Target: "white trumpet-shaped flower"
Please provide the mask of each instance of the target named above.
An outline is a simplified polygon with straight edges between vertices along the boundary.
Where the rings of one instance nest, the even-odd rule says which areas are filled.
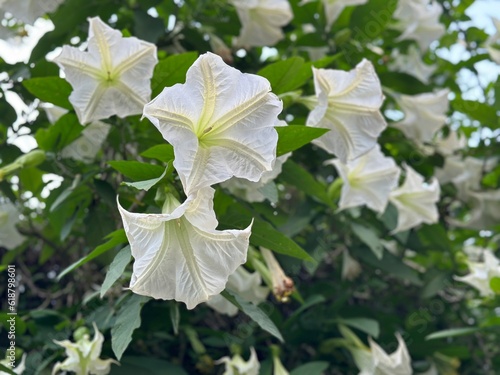
[[[74,372],[79,375],[105,375],[110,372],[112,363],[118,364],[119,363],[112,359],[103,360],[99,358],[104,340],[104,336],[99,331],[94,322],[93,324],[95,333],[92,341],[90,341],[88,334],[85,334],[75,343],[68,340],[59,341],[53,340],[58,345],[64,347],[67,358],[62,362],[57,362],[52,371],[52,375],[56,375],[61,371],[68,372],[66,371]]]
[[[215,364],[225,364],[225,370],[223,375],[258,375],[260,370],[260,365],[255,349],[252,347],[250,350],[251,355],[248,361],[246,361],[240,356],[242,355],[237,354],[232,357],[223,357],[216,361]]]
[[[411,359],[405,343],[403,339],[399,333],[395,333],[399,344],[397,350],[391,354],[387,354],[378,344],[369,337],[370,350],[367,349],[355,348],[350,349],[357,367],[360,371],[359,375],[412,375],[413,371],[411,365]]]
[[[19,221],[20,217],[20,213],[16,207],[10,202],[4,202],[0,201],[0,247],[8,249],[13,249],[20,245],[24,240],[24,236],[21,235],[16,228],[16,225]]]
[[[173,299],[185,303],[188,309],[192,309],[200,303],[205,302],[212,296],[219,294],[225,287],[229,276],[246,260],[252,225],[243,230],[216,230],[218,223],[213,210],[213,200],[214,190],[208,187],[191,194],[182,205],[169,193],[166,199],[162,214],[148,214],[128,212],[118,204],[124,227],[135,261],[130,285],[130,289],[135,293],[159,299]]]
[[[332,25],[338,18],[346,7],[355,6],[365,4],[369,1],[367,0],[321,0],[323,3],[325,11],[326,23],[326,31],[330,30]],[[303,0],[300,5],[308,3],[315,0]]]
[[[292,10],[288,0],[229,0],[235,7],[239,17],[242,26],[239,37],[235,40],[235,45],[240,46],[258,47],[259,46],[272,46],[284,38],[282,27],[286,25],[292,20],[293,16]]]
[[[377,144],[372,150],[360,157],[346,164],[337,159],[325,162],[335,166],[343,181],[339,205],[339,209],[343,209],[358,206],[365,205],[371,209],[380,213],[384,212],[388,202],[390,193],[398,184],[400,170],[392,158],[384,156]]]
[[[438,21],[443,11],[441,6],[437,1],[433,0],[430,2],[427,0],[400,0],[394,13],[393,16],[398,22],[395,26],[402,33],[397,40],[415,40],[422,51],[426,51],[432,42],[441,38],[445,31],[445,26]]]
[[[250,74],[245,74],[225,64],[218,55],[207,53],[198,58],[188,71],[185,84],[177,84],[164,90],[159,96],[145,106],[144,115],[155,125],[166,140],[173,145],[175,154],[174,165],[181,180],[187,196],[201,188],[225,181],[234,176],[252,181],[260,180],[264,172],[272,170],[276,157],[277,133],[274,127],[283,104],[274,94],[270,93],[270,84],[265,78]]]
[[[46,14],[54,12],[64,0],[6,0],[2,5],[0,1],[1,10],[10,13],[17,20],[27,24],[33,24],[40,17]]]
[[[134,37],[123,38],[121,33],[105,24],[99,17],[89,18],[89,34],[87,51],[65,45],[60,55],[53,60],[64,70],[66,78],[73,88],[69,99],[75,110],[81,123],[85,124],[92,121],[108,118],[114,115],[121,117],[132,115],[141,114],[144,106],[150,99],[151,93],[150,82],[157,59],[155,45],[138,39]]]
[[[466,283],[477,289],[483,297],[495,295],[495,291],[491,287],[490,283],[493,278],[500,278],[500,260],[496,258],[492,251],[487,249],[483,253],[483,262],[469,262],[468,265],[471,272],[466,275],[461,277],[455,276],[455,280]]]
[[[237,293],[242,298],[247,301],[258,304],[264,301],[269,293],[269,289],[265,286],[261,286],[262,280],[260,274],[257,272],[251,273],[242,266],[239,266],[234,273],[229,276],[226,288]],[[207,305],[217,311],[217,312],[231,316],[235,316],[239,309],[221,295],[217,295],[212,297],[207,301]]]
[[[496,31],[492,36],[491,34],[485,43],[485,44],[488,49],[490,56],[496,63],[500,64],[500,19],[494,18],[492,18],[493,24],[496,30]]]
[[[393,58],[392,62],[388,65],[389,69],[394,71],[406,73],[413,76],[417,78],[424,83],[428,83],[430,77],[436,69],[436,65],[429,65],[425,64],[422,60],[421,55],[417,47],[412,44],[408,49],[407,55],[401,54],[396,48],[393,53]]]
[[[330,129],[327,133],[312,142],[318,146],[333,154],[344,163],[357,158],[367,152],[375,146],[378,137],[387,125],[379,110],[384,100],[380,83],[373,66],[368,60],[365,59],[349,72],[327,69],[314,69],[314,80],[317,99],[317,104],[309,114],[306,125]]]
[[[439,218],[438,210],[436,204],[439,199],[440,193],[440,187],[438,182],[435,178],[429,183],[425,183],[424,178],[410,167],[405,165],[406,177],[403,185],[391,192],[390,200],[396,207],[398,211],[398,216],[397,227],[392,231],[395,233],[410,229],[422,223],[432,224],[437,222]]]
[[[408,139],[412,139],[415,143],[420,144],[432,141],[435,133],[445,125],[446,119],[446,113],[449,107],[448,95],[449,91],[447,88],[434,93],[428,93],[411,96],[407,95],[401,95],[395,98],[405,115],[404,120],[391,124],[402,131]]]

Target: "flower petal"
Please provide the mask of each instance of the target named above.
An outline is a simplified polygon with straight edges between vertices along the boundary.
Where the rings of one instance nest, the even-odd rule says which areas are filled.
[[[164,89],[160,95],[144,107],[144,114],[158,129],[166,140],[173,145],[176,156],[174,165],[180,177],[187,195],[200,189],[226,180],[234,176],[245,178],[252,181],[258,181],[264,172],[271,170],[276,157],[277,133],[273,127],[282,108],[282,104],[270,90],[269,82],[261,77],[243,73],[226,65],[219,56],[207,52],[199,58],[188,71],[185,84]]]
[[[378,137],[387,125],[379,110],[383,100],[380,83],[371,63],[364,59],[355,69],[349,72],[334,70],[314,69],[315,86],[318,99],[318,105],[308,116],[307,125],[331,129],[328,133],[312,142],[316,145],[337,156],[343,163],[357,158],[370,150],[376,143]]]

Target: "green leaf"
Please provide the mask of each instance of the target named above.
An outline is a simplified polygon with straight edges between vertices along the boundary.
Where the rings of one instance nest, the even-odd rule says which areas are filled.
[[[313,362],[310,362],[306,364],[300,366],[291,371],[290,375],[305,375],[303,374],[312,375],[322,375],[327,368],[329,367],[329,363],[325,361],[317,361]]]
[[[126,246],[118,252],[114,259],[110,265],[104,281],[101,287],[100,294],[101,299],[109,289],[119,278],[123,273],[126,267],[129,263],[131,258],[131,251],[130,246]]]
[[[67,274],[77,268],[110,250],[115,247],[119,245],[127,242],[127,238],[123,229],[119,229],[111,233],[104,238],[109,240],[105,243],[97,247],[90,253],[68,267],[59,274],[57,278],[59,280]]]
[[[4,366],[4,365],[0,363],[0,371],[3,372],[4,372],[10,375],[17,375],[12,369],[12,368]]]
[[[284,181],[296,187],[308,195],[332,207],[332,203],[328,198],[326,186],[319,182],[306,170],[291,160],[289,160],[283,165],[282,172],[279,178]]]
[[[65,80],[59,77],[54,76],[50,77],[40,77],[28,79],[23,81],[22,84],[29,92],[42,101],[47,102],[66,109],[70,110],[74,109],[68,99],[72,89],[71,85]]]
[[[162,174],[165,170],[163,166],[162,166],[134,161],[109,161],[108,164],[113,168],[127,177],[135,181],[142,181],[155,179]]]
[[[316,260],[310,256],[307,252],[294,241],[274,228],[270,223],[261,220],[255,219],[252,228],[252,233],[249,241],[256,246],[262,246],[278,253],[311,262],[316,263]]]
[[[355,235],[364,243],[371,249],[374,254],[378,259],[382,259],[383,255],[384,248],[379,238],[373,230],[365,226],[355,223],[351,223],[351,227]]]
[[[164,162],[169,162],[174,159],[174,155],[173,146],[169,144],[159,144],[161,145],[156,145],[146,150],[140,154],[141,156],[158,160]]]
[[[326,301],[325,297],[321,295],[312,295],[297,309],[293,312],[293,313],[287,320],[284,326],[284,330],[291,326],[292,323],[301,316],[302,312],[318,304],[322,303]]]
[[[111,369],[110,375],[166,375],[164,374],[173,375],[189,375],[186,371],[180,367],[164,360],[150,357],[140,356],[124,356],[120,361],[120,366],[112,366]]]
[[[490,281],[490,287],[496,294],[500,294],[500,277],[493,277]]]
[[[386,25],[391,21],[393,12],[396,8],[397,2],[384,0],[369,0],[365,5],[356,6],[351,16],[349,29],[353,31],[355,38],[360,41],[366,43],[367,38],[373,40],[381,34],[386,29]]]
[[[152,187],[162,180],[165,176],[168,168],[166,168],[163,172],[158,178],[154,178],[149,180],[134,182],[133,183],[129,182],[122,182],[121,185],[129,186],[139,190],[143,190],[147,191]]]
[[[188,53],[179,54],[170,56],[162,60],[156,65],[152,79],[152,97],[156,97],[165,87],[171,86],[177,83],[184,83],[187,71],[197,58],[199,53],[195,52],[186,52]]]
[[[349,318],[347,319],[343,318],[337,319],[337,323],[347,325],[360,330],[377,339],[380,333],[380,328],[379,324],[376,320],[367,318]]]
[[[311,127],[300,125],[287,125],[289,126],[276,127],[279,136],[277,148],[277,157],[300,148],[329,131],[329,129]]]
[[[141,326],[141,319],[140,315],[142,307],[149,299],[149,297],[142,296],[135,294],[131,294],[121,306],[117,313],[115,323],[111,330],[111,343],[112,349],[117,359],[120,360],[124,352],[132,340],[132,335],[135,329]]]
[[[46,151],[59,151],[61,150],[79,137],[84,128],[80,123],[76,115],[72,113],[68,113],[63,116],[53,125],[45,129],[43,128],[39,129],[35,134],[35,138],[40,148]]]
[[[384,252],[382,259],[378,259],[372,252],[367,252],[365,248],[355,247],[348,249],[359,259],[392,275],[408,281],[415,285],[420,286],[422,285],[422,281],[420,280],[419,273],[414,269],[402,262],[402,260],[389,252]]]
[[[250,302],[248,302],[241,298],[236,294],[234,294],[226,289],[226,290],[221,293],[221,295],[252,319],[255,322],[263,329],[278,339],[279,341],[284,342],[283,337],[274,323],[262,309]]]
[[[299,57],[293,57],[286,60],[280,61],[267,66],[259,71],[257,74],[268,79],[271,84],[272,90],[277,95],[294,90],[305,84],[309,80],[312,75],[311,63],[305,63],[303,58]]]
[[[453,337],[472,334],[480,330],[482,328],[478,327],[464,327],[462,328],[456,328],[448,329],[432,333],[432,334],[426,336],[425,339],[427,340],[431,340],[445,338]]]
[[[471,118],[480,122],[482,126],[486,126],[490,128],[495,129],[499,127],[499,122],[498,117],[496,113],[496,109],[490,105],[473,100],[454,99],[451,103],[454,110],[461,112],[467,115]]]

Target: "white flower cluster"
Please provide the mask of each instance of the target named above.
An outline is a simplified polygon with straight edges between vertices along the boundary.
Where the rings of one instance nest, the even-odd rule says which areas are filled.
[[[440,192],[439,184],[435,179],[429,184],[425,183],[424,178],[410,167],[405,165],[406,179],[403,185],[397,189],[400,170],[392,158],[384,156],[377,143],[378,136],[388,126],[379,110],[384,100],[380,83],[373,66],[369,61],[363,60],[355,69],[349,72],[327,69],[314,69],[316,98],[308,101],[311,109],[306,125],[330,129],[328,133],[312,142],[338,158],[325,162],[336,167],[343,182],[339,207],[341,209],[364,205],[382,214],[390,200],[398,208],[398,222],[394,233],[410,229],[422,223],[434,223],[438,221],[438,213],[436,205]],[[417,132],[424,128],[416,118],[412,121],[407,118],[407,127]],[[436,119],[444,123],[445,119],[444,115]],[[415,106],[415,112],[420,111],[419,107]],[[408,101],[408,107],[413,102]],[[428,117],[434,116],[429,112]]]
[[[150,81],[157,60],[155,45],[133,38],[125,38],[97,18],[91,18],[87,53],[66,45],[55,60],[64,70],[73,90],[70,99],[82,124],[107,118],[113,115],[121,117],[142,113],[155,125],[165,140],[174,146],[175,166],[187,198],[182,204],[170,194],[166,198],[161,214],[130,213],[117,203],[135,261],[130,287],[133,292],[157,298],[181,300],[190,309],[216,295],[224,289],[230,275],[246,261],[251,225],[243,230],[215,230],[218,224],[213,208],[214,185],[234,177],[258,183],[265,173],[272,173],[276,161],[277,133],[274,127],[283,104],[270,90],[270,84],[265,78],[243,73],[226,65],[220,57],[210,53],[200,56],[187,73],[186,83],[165,88],[162,93],[148,103],[151,94]]]

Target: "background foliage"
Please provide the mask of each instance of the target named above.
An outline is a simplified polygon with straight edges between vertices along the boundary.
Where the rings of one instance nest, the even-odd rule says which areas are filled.
[[[17,347],[27,353],[27,374],[46,374],[63,353],[53,340],[69,339],[76,328],[96,323],[106,338],[102,357],[121,357],[121,366],[111,373],[171,374],[222,373],[222,367],[212,363],[238,346],[247,357],[250,346],[254,346],[262,362],[261,374],[271,374],[271,344],[280,345],[282,363],[294,374],[357,374],[349,352],[339,344],[339,322],[351,327],[364,341],[369,334],[390,352],[395,348],[394,332],[401,331],[417,370],[425,371],[432,363],[445,363],[450,375],[460,362],[459,374],[494,374],[500,371],[500,298],[481,299],[476,291],[452,278],[467,272],[464,244],[499,249],[498,224],[486,230],[461,229],[448,223],[449,214],[465,218],[469,207],[455,204],[456,191],[452,184],[443,185],[439,204],[440,222],[392,236],[397,211],[391,206],[382,217],[364,207],[337,212],[335,189],[329,188],[337,176],[335,169],[321,162],[332,157],[310,143],[296,150],[276,181],[279,201],[248,204],[218,187],[214,204],[221,228],[242,228],[255,218],[251,245],[270,247],[298,289],[289,303],[279,304],[272,296],[261,306],[284,338],[282,343],[258,325],[268,323],[262,316],[253,319],[242,313],[233,319],[220,315],[203,304],[191,311],[173,301],[153,300],[127,292],[132,263],[116,204],[116,195],[139,212],[155,205],[155,188],[145,191],[123,183],[156,179],[167,169],[165,180],[183,191],[171,165],[173,154],[156,129],[138,116],[105,120],[112,128],[95,162],[88,164],[60,157],[60,151],[78,137],[82,130],[68,100],[72,87],[59,76],[59,67],[45,59],[47,54],[63,44],[79,45],[87,39],[87,17],[99,16],[115,28],[158,45],[159,60],[152,81],[153,98],[166,86],[184,82],[186,71],[201,53],[214,50],[209,39],[216,35],[229,46],[241,27],[234,7],[222,0],[184,1],[152,0],[67,0],[49,17],[55,28],[40,39],[26,63],[9,64],[0,60],[2,92],[0,99],[0,158],[2,167],[24,154],[14,139],[31,133],[47,159],[35,167],[26,167],[0,182],[1,194],[21,208],[22,218],[17,228],[27,239],[13,251],[1,250],[1,270],[12,264],[17,265],[19,280]],[[392,49],[407,50],[413,41],[395,41],[400,33],[389,27],[396,1],[376,0],[345,10],[329,32],[325,31],[324,9],[316,1],[299,7],[299,1],[291,0],[295,18],[284,29],[286,37],[271,49],[231,50],[230,63],[243,72],[259,74],[270,80],[273,91],[283,99],[285,108],[280,117],[293,125],[303,126],[309,110],[286,93],[299,90],[305,95],[314,95],[311,66],[350,70],[364,57],[374,63],[387,97],[383,108],[388,116],[398,105],[388,93],[393,91],[412,95],[446,87],[452,90],[448,126],[468,136],[470,146],[460,153],[483,159],[498,156],[500,95],[498,82],[482,83],[474,64],[491,58],[482,46],[488,36],[483,29],[471,25],[465,11],[474,1],[440,1],[445,11],[441,18],[448,31],[423,59],[438,66],[428,85],[409,75],[388,70]],[[378,140],[384,152],[400,164],[407,163],[429,180],[445,160],[440,153],[425,154],[398,130],[389,126]],[[353,281],[341,280],[342,250],[346,246],[364,271]],[[455,64],[436,55],[436,48],[449,49],[458,43],[468,51],[467,58]],[[52,126],[39,103],[48,102],[71,111]],[[302,135],[280,135],[279,152],[299,148]],[[499,189],[500,167],[495,168],[481,179],[484,189]],[[30,109],[18,114],[5,97],[6,90],[17,94]],[[309,47],[328,47],[327,56],[311,63]],[[394,239],[396,250],[389,253],[383,243]],[[304,33],[303,24],[312,24],[318,32]],[[2,329],[0,347],[8,347]],[[2,323],[7,307],[2,299]],[[459,83],[465,73],[469,77],[466,84]]]

